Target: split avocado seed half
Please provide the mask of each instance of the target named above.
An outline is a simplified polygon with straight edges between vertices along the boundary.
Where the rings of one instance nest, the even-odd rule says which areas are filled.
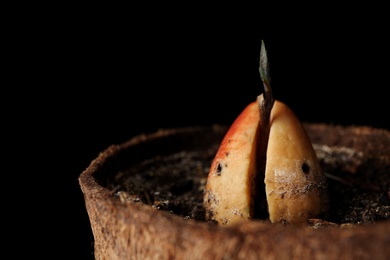
[[[302,124],[292,110],[285,104],[273,98],[270,83],[269,65],[264,44],[262,41],[260,56],[260,64],[259,69],[265,92],[258,96],[256,101],[249,104],[237,117],[226,133],[214,158],[209,171],[204,196],[204,204],[206,212],[206,219],[225,225],[231,225],[243,220],[252,219],[256,217],[260,197],[265,196],[267,203],[269,219],[272,223],[278,223],[299,224],[307,222],[309,218],[315,218],[325,215],[329,206],[326,177],[321,168],[313,146]]]

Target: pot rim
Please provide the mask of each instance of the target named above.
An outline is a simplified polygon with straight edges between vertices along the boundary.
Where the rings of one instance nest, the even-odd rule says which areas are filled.
[[[338,256],[366,256],[372,258],[374,254],[380,257],[389,256],[390,232],[390,220],[379,221],[373,224],[356,225],[351,228],[332,227],[318,228],[309,228],[305,226],[289,226],[254,220],[244,222],[238,225],[227,227],[223,226],[211,225],[205,222],[184,219],[165,211],[160,211],[144,204],[123,204],[113,192],[99,184],[95,176],[103,167],[129,148],[134,147],[142,143],[170,137],[179,134],[195,134],[201,131],[215,131],[222,134],[227,130],[227,126],[217,125],[164,129],[148,134],[140,134],[123,143],[110,146],[99,154],[79,176],[79,182],[83,193],[95,240],[95,252],[99,248],[109,248],[117,245],[106,245],[116,241],[104,241],[97,236],[104,236],[102,227],[115,225],[126,233],[133,236],[136,231],[145,233],[142,228],[149,230],[151,235],[163,234],[161,238],[156,238],[159,242],[165,239],[184,244],[202,246],[202,250],[215,257],[219,252],[214,252],[210,244],[219,241],[227,245],[220,247],[227,253],[231,247],[239,248],[232,251],[237,256],[251,252],[255,253],[261,256],[273,256],[282,254],[279,250],[284,248],[291,255],[313,254],[318,255],[329,255],[330,251],[336,252]],[[344,129],[355,129],[359,134],[373,131],[390,136],[389,131],[362,126],[332,126],[325,124],[313,124],[305,123],[306,127],[338,127]],[[114,250],[128,250],[125,245]],[[177,248],[171,254],[178,254]],[[206,239],[210,243],[201,242]],[[133,226],[139,224],[139,229]],[[387,158],[390,162],[390,154]]]

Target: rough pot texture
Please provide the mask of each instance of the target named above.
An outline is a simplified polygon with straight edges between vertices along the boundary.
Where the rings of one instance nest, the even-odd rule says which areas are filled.
[[[181,204],[177,203],[169,208],[156,198],[165,192],[155,187],[158,191],[152,193],[142,188],[143,182],[137,179],[137,173],[133,173],[128,176],[132,185],[123,185],[119,182],[132,168],[141,169],[142,163],[157,157],[161,159],[177,153],[194,151],[212,157],[228,128],[224,126],[213,125],[208,127],[195,127],[163,130],[152,134],[137,136],[124,143],[107,147],[81,174],[79,179],[94,238],[94,254],[96,259],[282,259],[300,259],[310,257],[310,259],[390,259],[390,222],[388,213],[390,193],[388,183],[383,181],[372,189],[388,188],[380,200],[384,204],[380,210],[385,210],[380,221],[373,218],[365,223],[346,223],[356,211],[347,212],[348,218],[338,217],[345,211],[337,208],[337,198],[333,199],[333,215],[328,219],[332,224],[293,226],[270,223],[267,218],[247,221],[231,227],[224,227],[202,220],[202,209],[192,210],[193,214],[176,215],[175,211]],[[387,178],[390,174],[390,131],[360,126],[343,127],[324,124],[304,124],[325,170],[329,172],[336,169],[338,174],[346,174],[347,186],[353,184],[354,178],[366,178],[367,186],[378,172]],[[196,174],[200,179],[207,176],[207,170],[199,170]],[[375,209],[363,214],[363,221],[372,212],[370,216],[376,216]],[[170,185],[170,197],[173,193],[184,194],[185,190],[177,191]],[[194,188],[193,182],[186,182],[183,187]],[[177,174],[167,164],[168,174]],[[205,182],[199,181],[199,190]],[[337,192],[336,188],[331,187],[330,192]],[[184,165],[186,161],[181,160],[179,165]],[[138,190],[132,194],[131,189]]]

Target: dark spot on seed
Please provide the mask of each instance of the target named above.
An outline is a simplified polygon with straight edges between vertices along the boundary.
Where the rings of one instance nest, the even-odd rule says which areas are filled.
[[[216,171],[218,176],[221,176],[222,166],[220,162],[217,164]]]
[[[301,167],[302,171],[306,174],[308,174],[310,170],[310,168],[307,163],[304,162]]]
[[[226,152],[226,157],[230,156],[229,155],[229,152]]]
[[[284,197],[286,193],[287,192],[285,192],[281,194],[281,199],[284,199]]]

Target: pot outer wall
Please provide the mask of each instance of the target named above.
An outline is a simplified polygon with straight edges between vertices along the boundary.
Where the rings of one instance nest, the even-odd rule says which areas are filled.
[[[123,204],[110,190],[99,184],[122,163],[128,164],[122,160],[130,155],[148,154],[158,149],[155,145],[175,141],[186,147],[193,147],[200,136],[207,142],[221,137],[224,130],[215,126],[211,128],[194,128],[183,130],[160,131],[148,136],[144,135],[134,138],[123,144],[112,146],[99,155],[81,175],[79,179],[85,200],[95,241],[95,258],[100,259],[140,259],[151,258],[170,259],[174,258],[197,259],[220,259],[224,258],[243,259],[257,259],[265,257],[269,259],[300,259],[309,255],[314,259],[330,258],[335,259],[387,259],[390,254],[389,244],[390,240],[390,222],[386,221],[372,225],[366,225],[349,228],[331,227],[316,229],[267,224],[263,222],[251,221],[229,228],[223,228],[193,221],[187,221],[179,217],[161,211],[157,211],[143,204]],[[324,125],[307,125],[310,137],[318,143],[327,139],[327,145],[343,145],[366,151],[371,155],[390,164],[390,154],[389,150],[390,132],[362,127],[358,127],[345,129],[341,127]]]

